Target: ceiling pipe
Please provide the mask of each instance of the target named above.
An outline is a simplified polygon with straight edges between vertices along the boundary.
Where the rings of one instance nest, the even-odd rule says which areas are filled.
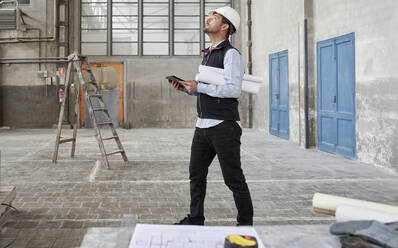
[[[248,69],[248,73],[251,74],[253,73],[252,48],[252,0],[247,0],[247,14],[248,38],[247,47],[248,45],[248,65],[247,63]],[[249,121],[249,128],[253,128],[253,94],[249,94]]]
[[[57,32],[58,26],[57,28],[58,13],[57,9],[58,5],[58,0],[54,0],[54,20],[53,24],[54,24],[53,32],[53,36],[49,37],[16,37],[11,39],[9,38],[0,38],[0,44],[13,43],[18,43],[39,42],[54,42],[58,40]],[[8,1],[1,1],[0,4],[11,2],[16,2],[17,4],[17,9],[18,7],[18,2],[15,0],[12,0]],[[23,13],[20,14],[23,15]]]
[[[38,58],[16,58],[0,59],[0,64],[27,64],[46,63],[66,63],[69,61],[68,57],[40,57]]]
[[[305,130],[305,148],[308,149],[310,145],[309,143],[310,138],[309,123],[309,100],[308,102],[309,94],[309,88],[308,83],[309,85],[309,70],[308,72],[309,65],[308,58],[309,54],[308,41],[308,26],[307,19],[305,19],[304,22],[304,51],[305,61],[304,68],[305,66],[304,85],[304,102]]]
[[[67,57],[41,57],[39,58],[14,58],[0,59],[0,61],[15,60],[15,61],[18,60],[56,60],[60,59],[62,60],[66,60],[69,58]]]
[[[68,57],[40,57],[38,58],[16,58],[0,59],[0,64],[24,64],[51,63],[66,63],[69,61]]]
[[[70,61],[66,60],[19,60],[13,61],[15,60],[10,60],[8,61],[0,61],[0,64],[29,64],[46,63],[67,63]]]

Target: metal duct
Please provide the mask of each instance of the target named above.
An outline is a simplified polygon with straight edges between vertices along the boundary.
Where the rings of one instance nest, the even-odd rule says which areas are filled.
[[[54,13],[53,28],[53,32],[54,32],[52,37],[16,37],[11,39],[9,38],[0,38],[0,44],[9,43],[13,43],[32,42],[54,42],[58,40],[57,33],[58,35],[57,19],[58,21],[58,10],[57,12],[58,4],[58,0],[54,0]],[[0,4],[4,3],[7,1],[2,1]],[[20,14],[23,15],[23,13]]]
[[[68,62],[68,58],[66,57],[44,57],[46,58],[40,57],[42,58],[16,58],[4,59],[0,59],[0,64],[28,64],[47,63],[66,63]]]
[[[16,30],[17,28],[17,9],[0,9],[0,30]]]

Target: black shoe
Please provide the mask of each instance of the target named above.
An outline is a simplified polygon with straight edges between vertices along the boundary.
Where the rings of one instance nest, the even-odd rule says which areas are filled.
[[[253,226],[253,224],[251,223],[238,223],[237,226]]]
[[[173,224],[176,225],[202,225],[203,227],[204,223],[204,220],[193,220],[193,218],[191,218],[188,214],[188,216],[179,221],[179,222]]]

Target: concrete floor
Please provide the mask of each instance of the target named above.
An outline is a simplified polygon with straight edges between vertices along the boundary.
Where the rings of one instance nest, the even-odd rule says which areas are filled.
[[[0,130],[1,170],[1,185],[13,185],[17,187],[17,196],[14,204],[20,211],[10,213],[1,229],[0,248],[15,240],[11,247],[90,247],[83,243],[97,230],[120,230],[131,227],[130,216],[137,216],[139,223],[171,224],[188,214],[189,195],[188,166],[193,129],[146,129],[118,130],[130,162],[125,165],[118,155],[112,157],[110,171],[99,163],[100,154],[93,130],[79,129],[75,158],[70,159],[70,143],[61,145],[58,163],[51,163],[56,130],[48,129],[35,130]],[[284,240],[297,239],[297,233],[307,236],[321,232],[327,237],[327,226],[334,222],[333,217],[314,213],[311,208],[313,193],[319,192],[398,205],[398,177],[395,173],[313,149],[305,150],[287,141],[253,130],[245,129],[242,138],[242,164],[252,195],[255,212],[255,225],[267,247],[296,247],[282,244]],[[205,205],[206,225],[235,225],[236,212],[231,194],[224,184],[217,159],[209,170],[208,191]],[[71,130],[65,130],[64,137],[71,137]]]

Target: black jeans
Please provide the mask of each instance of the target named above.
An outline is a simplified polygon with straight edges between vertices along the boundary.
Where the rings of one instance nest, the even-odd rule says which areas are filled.
[[[239,125],[234,121],[225,121],[214,127],[208,128],[196,128],[192,143],[190,165],[189,169],[190,177],[190,192],[191,196],[190,213],[190,218],[194,221],[204,221],[204,201],[206,193],[206,188],[208,169],[216,154],[220,163],[223,176],[225,183],[233,193],[234,200],[238,211],[237,222],[241,225],[252,225],[253,221],[253,208],[250,193],[241,167],[240,152],[240,139],[242,131]]]

